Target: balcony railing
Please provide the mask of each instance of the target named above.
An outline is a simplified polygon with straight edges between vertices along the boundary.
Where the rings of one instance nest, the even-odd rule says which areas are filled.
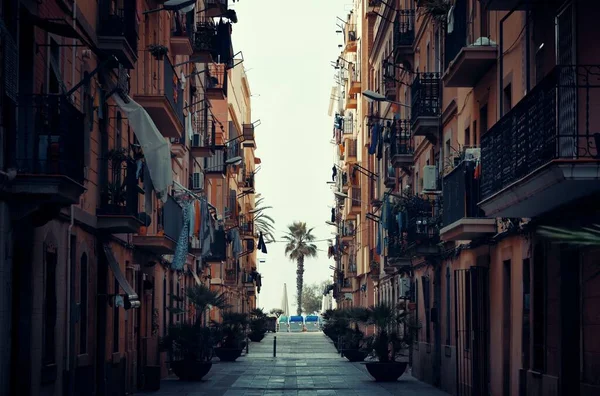
[[[162,212],[158,222],[164,231],[164,235],[177,242],[183,229],[183,212],[181,207],[172,196],[168,196],[167,200],[162,208],[161,212]]]
[[[192,45],[195,55],[199,54],[203,52],[210,52],[214,51],[215,47],[216,39],[217,35],[216,31],[216,27],[212,21],[208,21],[206,22],[199,22],[196,24],[196,28],[192,38]]]
[[[254,183],[255,179],[254,173],[246,171],[244,171],[241,176],[241,188],[246,189],[252,189],[256,186],[255,185]]]
[[[214,231],[214,237],[212,245],[211,243],[210,253],[206,258],[205,256],[205,261],[209,262],[214,261],[224,261],[227,255],[226,252],[226,248],[227,248],[225,232],[222,228]]]
[[[394,47],[397,48],[403,46],[412,46],[415,38],[415,9],[401,9],[397,11],[396,19],[394,22]]]
[[[247,217],[242,215],[243,216],[239,216],[239,228],[240,232],[242,235],[246,235],[253,236],[254,234],[254,221]]]
[[[357,157],[358,147],[356,138],[348,141],[348,157]]]
[[[343,238],[344,237],[350,237],[355,236],[356,232],[356,222],[353,220],[344,220],[342,224],[342,229],[341,229]]]
[[[103,36],[123,36],[135,54],[138,49],[138,32],[139,26],[137,16],[136,1],[124,1],[124,8],[112,9],[111,5],[113,2],[109,0],[101,0],[99,5],[100,13],[98,27],[98,35]]]
[[[462,161],[459,165],[452,170],[443,180],[443,223],[445,227],[463,218],[481,218],[485,217],[484,213],[477,205],[480,200],[479,180],[475,176],[476,161]]]
[[[395,216],[391,216],[388,221],[388,255],[394,257],[402,257],[412,248],[422,246],[431,246],[437,244],[440,240],[439,231],[441,227],[441,202],[429,200],[418,196],[414,196],[405,200],[405,209],[400,213],[398,218]]]
[[[420,73],[416,75],[411,87],[412,102],[411,105],[411,120],[413,124],[421,117],[436,117],[440,115],[441,109],[441,97],[440,74],[438,73],[432,72],[430,73]]]
[[[84,115],[75,107],[71,103],[66,96],[58,95],[20,95],[19,100],[19,115],[20,123],[16,136],[6,136],[9,148],[6,152],[10,166],[16,168],[19,174],[66,176],[80,184],[84,183]]]
[[[208,91],[207,90],[207,95],[212,99],[222,99],[227,96],[227,76],[226,69],[224,64],[216,63],[210,63],[208,69],[209,70],[205,73],[205,87]]]
[[[485,199],[554,160],[600,159],[600,139],[598,118],[599,110],[598,106],[600,95],[600,65],[565,65],[556,67],[486,133],[482,136],[481,145],[482,178],[481,187],[481,196]]]
[[[121,163],[120,161],[114,163],[112,167],[109,166],[109,174],[111,174],[111,179],[106,187],[102,192],[100,206],[97,210],[97,215],[104,215],[137,216],[139,210],[138,206],[140,190],[138,186],[137,169],[137,165],[135,161],[131,159]]]
[[[392,158],[397,155],[414,155],[414,148],[413,141],[411,133],[411,127],[410,120],[395,120],[395,128],[390,135],[390,153]]]
[[[182,124],[184,124],[184,118],[183,105],[184,101],[183,94],[183,87],[168,57],[164,57],[164,93],[172,107],[177,117]]]
[[[352,187],[350,196],[351,200],[351,206],[356,207],[360,207],[361,205],[361,200],[360,202],[361,195],[361,191],[360,187]]]
[[[220,149],[216,149],[214,153],[211,157],[204,158],[204,169],[205,173],[209,174],[225,174],[226,170],[225,159],[225,152],[222,148]]]

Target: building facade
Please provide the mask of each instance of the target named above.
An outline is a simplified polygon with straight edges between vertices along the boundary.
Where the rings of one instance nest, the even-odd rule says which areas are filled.
[[[344,27],[345,37],[353,30],[362,56],[353,58],[351,41],[346,40],[337,66],[344,69],[335,89],[339,94],[338,115],[348,117],[350,111],[359,133],[361,184],[361,225],[353,238],[344,235],[353,186],[343,169],[354,165],[342,150],[334,192],[341,215],[332,220],[340,231],[331,252],[341,252],[336,273],[343,273],[333,287],[343,305],[363,306],[383,301],[411,311],[418,329],[410,354],[413,375],[456,395],[591,395],[599,392],[598,348],[592,334],[597,328],[595,258],[598,248],[553,243],[538,232],[543,225],[579,229],[597,223],[600,164],[596,147],[597,57],[587,43],[597,28],[593,21],[600,8],[591,2],[573,0],[561,1],[362,1],[357,1]],[[363,251],[356,259],[356,275],[344,263],[345,245],[360,244]],[[358,282],[367,269],[372,283],[364,289],[373,300],[364,299]],[[357,67],[361,78],[360,89],[352,87]]]
[[[251,225],[256,162],[249,86],[239,54],[233,52],[232,33],[237,16],[231,14],[226,0],[176,2],[173,6],[160,1],[46,1],[8,0],[0,5],[1,110],[0,191],[0,272],[2,281],[0,306],[0,395],[117,395],[133,393],[168,373],[167,355],[159,350],[159,338],[165,335],[170,325],[193,320],[185,290],[194,284],[217,285],[216,279],[228,280],[226,292],[232,311],[247,312],[254,307],[260,281],[256,260],[257,234]],[[219,275],[230,268],[234,270],[229,278]]]

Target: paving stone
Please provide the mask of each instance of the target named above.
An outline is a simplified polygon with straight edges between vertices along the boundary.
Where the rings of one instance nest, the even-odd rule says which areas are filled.
[[[377,383],[369,376],[364,365],[349,362],[339,356],[331,342],[321,333],[277,333],[277,358],[272,357],[274,334],[268,334],[262,342],[249,344],[250,352],[232,363],[215,361],[211,370],[202,382],[184,382],[172,377],[161,381],[161,391],[149,393],[155,396],[392,396],[447,396],[449,395],[427,384],[417,381],[407,372],[395,383]]]

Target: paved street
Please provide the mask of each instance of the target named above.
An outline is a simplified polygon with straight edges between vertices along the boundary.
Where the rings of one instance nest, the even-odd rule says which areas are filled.
[[[262,342],[250,344],[250,353],[233,363],[220,363],[216,357],[211,371],[202,382],[188,383],[172,378],[167,379],[162,382],[160,391],[150,394],[164,396],[257,396],[267,395],[276,396],[373,396],[396,395],[448,396],[444,392],[416,380],[406,373],[395,383],[375,383],[360,363],[351,363],[337,354],[333,344],[321,333],[277,333],[277,358],[272,358],[274,334],[268,334]]]

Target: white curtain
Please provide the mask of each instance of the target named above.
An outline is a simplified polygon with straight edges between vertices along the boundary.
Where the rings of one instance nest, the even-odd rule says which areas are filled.
[[[167,141],[161,134],[147,112],[138,104],[129,97],[129,103],[125,103],[121,98],[116,95],[113,98],[122,111],[126,113],[128,121],[140,143],[143,150],[146,163],[158,198],[166,202],[168,194],[168,187],[173,183],[170,149]]]

